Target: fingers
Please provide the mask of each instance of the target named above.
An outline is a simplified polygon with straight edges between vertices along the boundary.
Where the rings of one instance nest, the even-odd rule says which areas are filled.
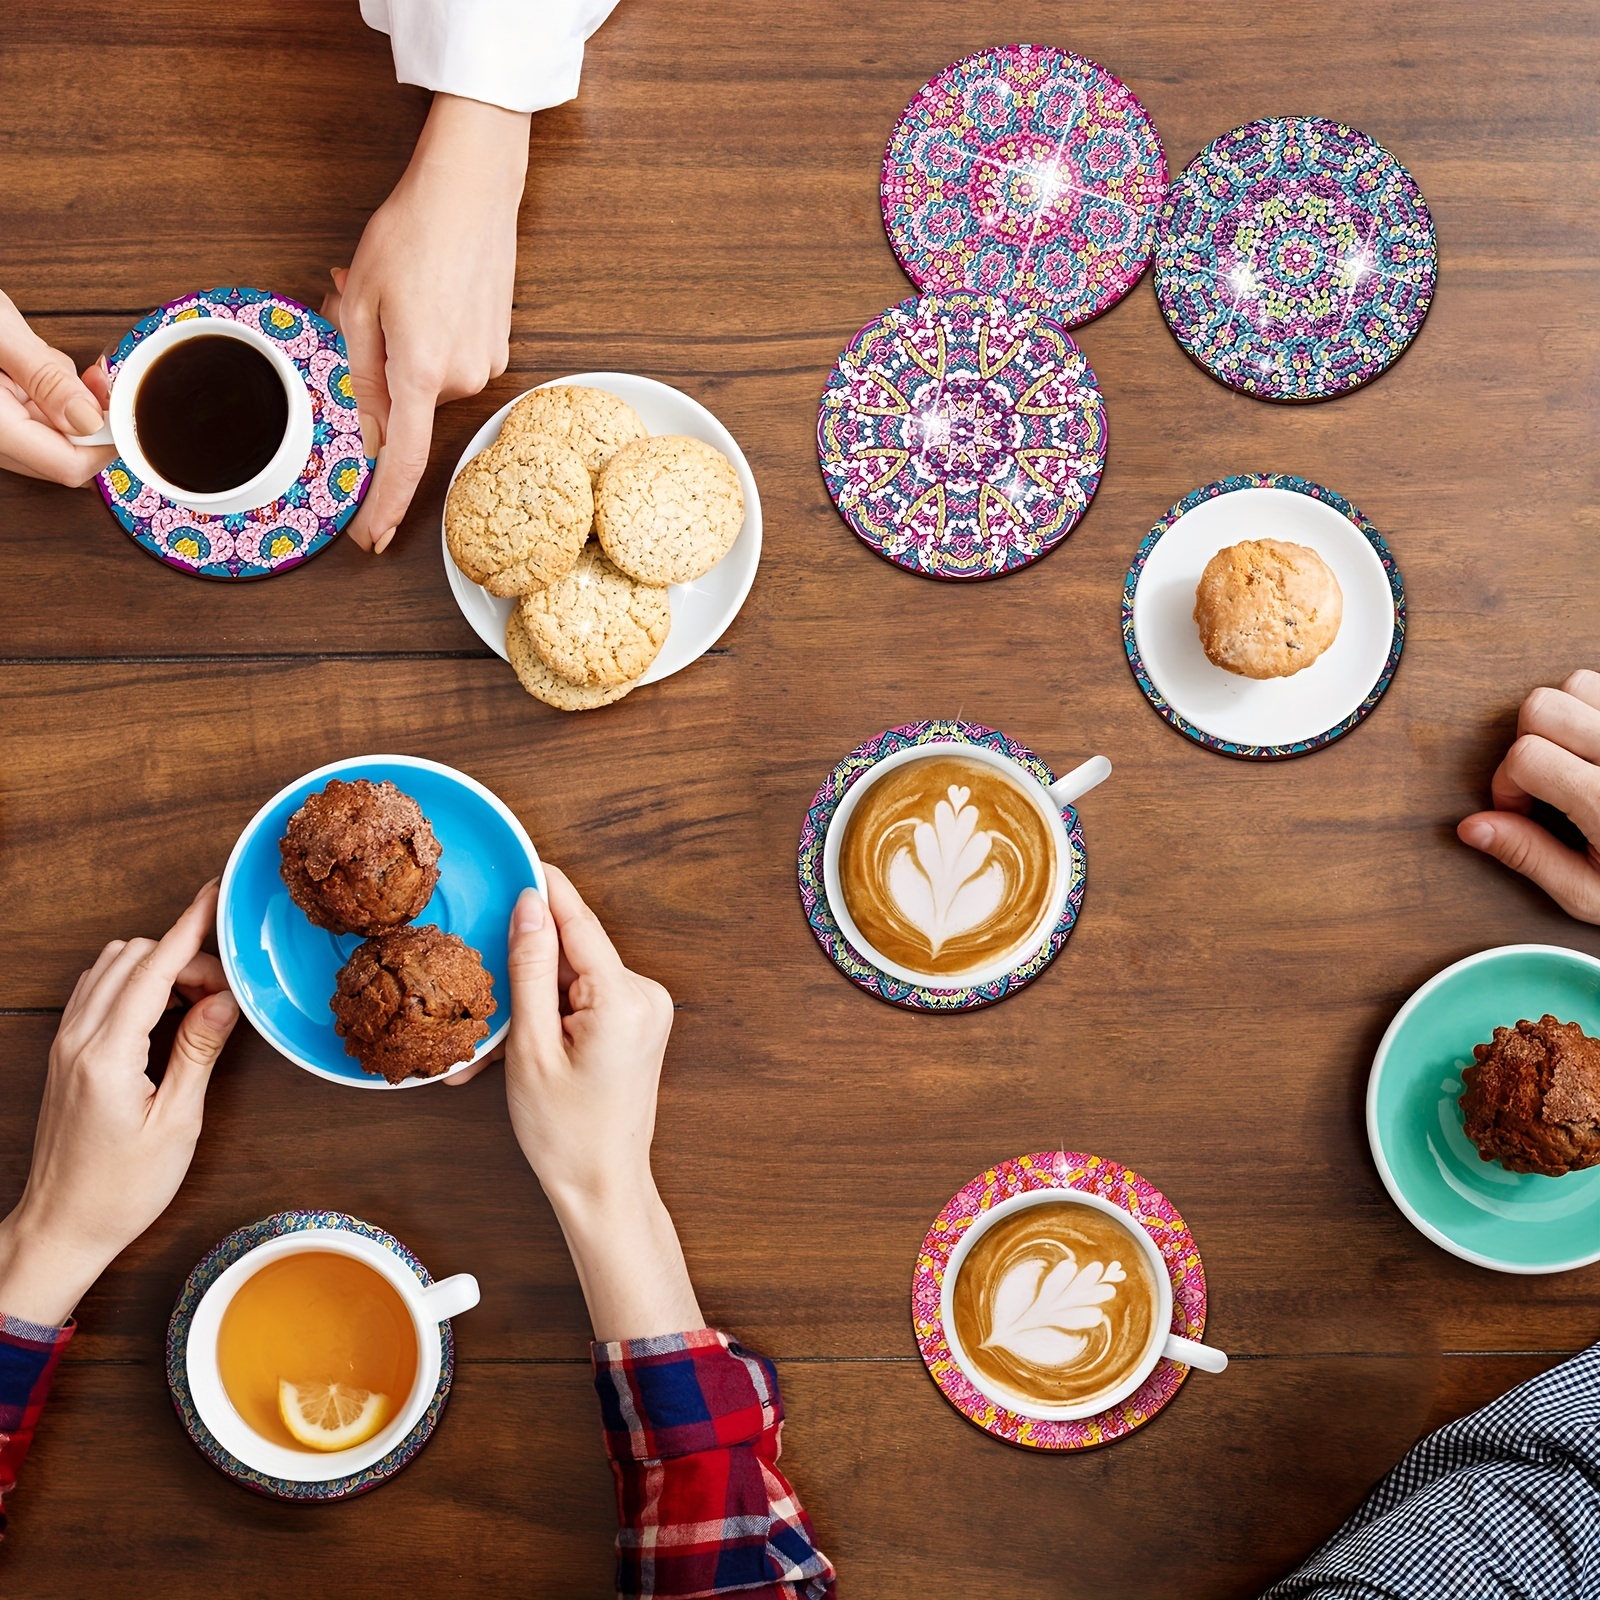
[[[1578,669],[1568,676],[1559,687],[1561,692],[1575,697],[1600,710],[1600,673],[1586,669]]]
[[[82,487],[117,456],[112,446],[76,446],[54,427],[30,414],[31,400],[26,406],[11,393],[0,394],[0,466],[23,475],[60,483],[69,487]]]
[[[529,1048],[536,1063],[553,1063],[563,1058],[564,1036],[559,1007],[558,970],[561,947],[556,922],[537,890],[526,889],[513,910],[508,937],[508,959],[512,1015],[510,1038],[515,1049]]]
[[[546,863],[548,904],[560,936],[562,950],[576,977],[603,978],[624,970],[624,964],[603,926],[562,871]]]
[[[469,1082],[490,1067],[502,1061],[506,1053],[506,1045],[503,1041],[484,1057],[455,1073],[446,1076],[444,1080],[447,1085],[456,1086]]]
[[[120,992],[115,994],[106,1020],[122,1044],[131,1044],[136,1037],[147,1035],[163,1012],[177,979],[200,953],[201,944],[214,922],[218,888],[216,878],[206,884],[160,941],[151,946],[148,941],[132,941],[107,970],[106,987],[111,987],[121,978]]]
[[[1591,860],[1561,843],[1530,818],[1512,813],[1498,811],[1478,813],[1463,820],[1456,831],[1463,842],[1492,856],[1540,886],[1571,915],[1585,921],[1600,922],[1600,871]]]
[[[1541,799],[1561,810],[1591,839],[1600,839],[1600,770],[1551,740],[1536,734],[1524,734],[1515,741],[1492,778],[1491,789],[1496,811],[1528,813],[1533,799]]]
[[[228,987],[223,967],[218,957],[202,950],[175,978],[172,987],[185,1000],[193,1004]]]
[[[1594,694],[1593,702],[1568,689],[1537,688],[1525,700],[1519,712],[1518,731],[1520,735],[1535,734],[1590,762],[1600,762],[1600,674],[1573,674],[1567,681]],[[1578,681],[1586,678],[1595,680],[1593,688]]]
[[[88,434],[102,426],[104,419],[99,403],[80,379],[70,359],[46,344],[29,326],[11,300],[0,293],[0,366],[31,396],[54,428],[65,434]]]
[[[196,1115],[200,1112],[213,1068],[239,1017],[239,1006],[230,992],[222,990],[194,1005],[185,1015],[179,1025],[165,1075],[157,1095],[158,1108],[170,1107]]]
[[[407,387],[394,390],[384,431],[384,442],[362,512],[374,553],[381,553],[389,544],[406,513],[428,463],[437,391]]]
[[[352,390],[357,404],[364,447],[369,457],[381,452],[392,406],[387,383],[387,348],[375,305],[359,297],[346,297],[347,274],[334,273],[336,306],[350,364]],[[375,476],[362,506],[346,531],[361,548],[371,551],[373,545],[370,509],[377,484]]]

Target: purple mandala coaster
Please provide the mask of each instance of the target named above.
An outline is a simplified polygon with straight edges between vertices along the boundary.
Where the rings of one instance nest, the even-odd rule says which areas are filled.
[[[364,453],[344,342],[330,323],[297,302],[252,288],[220,288],[175,300],[142,320],[123,337],[109,361],[112,378],[135,346],[168,322],[210,317],[227,318],[248,325],[277,343],[303,375],[312,407],[313,447],[298,481],[280,499],[254,510],[222,516],[201,514],[178,505],[135,476],[120,456],[97,477],[99,488],[112,513],[140,547],[168,565],[208,579],[239,580],[271,577],[297,566],[325,548],[351,518],[365,492],[372,466]]]
[[[927,1012],[956,1012],[977,1009],[1008,997],[1035,979],[1061,951],[1076,924],[1085,891],[1087,862],[1080,820],[1073,806],[1062,808],[1072,849],[1073,875],[1064,909],[1048,943],[1030,959],[1006,975],[987,984],[946,989],[917,986],[884,972],[861,955],[842,933],[829,906],[824,881],[823,849],[828,827],[845,793],[870,767],[901,750],[932,742],[959,742],[982,746],[1013,759],[1047,786],[1056,780],[1049,767],[1035,753],[996,730],[953,720],[931,720],[893,728],[864,743],[832,769],[808,807],[799,842],[798,865],[800,897],[811,931],[828,957],[856,985],[877,998],[906,1009]]]
[[[1138,1174],[1109,1159],[1083,1153],[1043,1152],[1006,1161],[974,1178],[947,1203],[927,1233],[919,1253],[912,1286],[912,1321],[920,1353],[937,1387],[962,1415],[989,1434],[1016,1445],[1048,1451],[1081,1450],[1113,1442],[1143,1425],[1172,1400],[1187,1376],[1188,1368],[1163,1358],[1143,1385],[1131,1397],[1093,1417],[1074,1420],[1039,1420],[996,1405],[971,1385],[952,1357],[940,1312],[944,1271],[957,1241],[979,1215],[1013,1195],[1041,1189],[1069,1189],[1094,1193],[1124,1209],[1152,1238],[1166,1262],[1173,1291],[1172,1333],[1200,1342],[1206,1325],[1207,1295],[1204,1269],[1193,1236],[1169,1200]]]
[[[955,62],[922,88],[907,106],[886,148],[881,181],[882,214],[892,247],[913,282],[923,291],[971,290],[1000,296],[1048,313],[1070,328],[1102,313],[1133,289],[1148,264],[1168,173],[1160,139],[1147,111],[1123,82],[1093,61],[1054,48],[1020,44],[988,49]]]
[[[921,576],[951,580],[990,579],[1029,565],[1060,543],[1083,515],[1098,486],[1107,453],[1105,403],[1086,358],[1063,327],[1039,313],[981,294],[957,292],[909,299],[862,327],[839,358],[824,389],[818,421],[818,455],[830,494],[853,532],[882,557]]]
[[[415,1427],[384,1457],[363,1470],[340,1479],[318,1482],[301,1482],[277,1478],[252,1469],[227,1451],[206,1427],[194,1405],[186,1371],[186,1343],[196,1309],[209,1287],[227,1268],[257,1246],[287,1233],[333,1229],[357,1233],[382,1245],[402,1258],[425,1286],[434,1282],[426,1268],[408,1248],[385,1230],[339,1211],[286,1211],[241,1228],[224,1238],[198,1263],[185,1282],[169,1320],[166,1345],[166,1375],[175,1408],[187,1434],[210,1463],[232,1480],[263,1495],[283,1500],[325,1502],[350,1498],[376,1488],[408,1465],[432,1435],[445,1406],[453,1380],[453,1336],[449,1321],[440,1324],[441,1370],[435,1394]]]
[[[1161,211],[1154,283],[1162,312],[1183,350],[1216,380],[1259,398],[1283,401],[1326,400],[1370,381],[1396,360],[1418,333],[1433,299],[1438,253],[1432,218],[1416,183],[1395,158],[1369,137],[1345,125],[1321,118],[1274,118],[1248,123],[1207,145],[1175,182]]]

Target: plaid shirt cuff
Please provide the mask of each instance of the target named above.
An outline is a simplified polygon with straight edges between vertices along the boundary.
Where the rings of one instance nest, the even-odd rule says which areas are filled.
[[[809,1518],[776,1465],[781,1449],[782,1409],[774,1366],[714,1329],[591,1346],[605,1438],[617,1487],[619,1518],[617,1588],[620,1596],[677,1600],[738,1592],[752,1600],[825,1600],[834,1594],[834,1569],[818,1548]]]
[[[58,1327],[37,1324],[0,1313],[0,1538],[6,1527],[4,1503],[31,1444],[35,1428],[51,1386],[62,1351],[76,1330],[74,1321]]]

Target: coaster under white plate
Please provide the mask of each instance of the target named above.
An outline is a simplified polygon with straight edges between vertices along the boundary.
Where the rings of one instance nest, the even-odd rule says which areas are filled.
[[[1366,716],[1391,682],[1403,647],[1406,613],[1402,578],[1384,539],[1358,510],[1334,491],[1289,475],[1253,474],[1228,478],[1196,490],[1168,512],[1141,545],[1127,577],[1122,612],[1124,644],[1136,681],[1159,713],[1188,738],[1226,754],[1255,759],[1277,759],[1307,753],[1337,739]],[[1336,639],[1314,664],[1287,678],[1256,680],[1225,671],[1206,658],[1193,615],[1196,587],[1211,556],[1240,540],[1267,537],[1312,547],[1333,572],[1343,594],[1343,619]]]
[[[733,436],[714,414],[682,391],[648,377],[617,372],[591,372],[559,378],[537,387],[586,386],[610,393],[633,407],[651,434],[694,437],[719,449],[734,464],[744,497],[744,522],[736,542],[714,568],[691,583],[670,585],[671,630],[660,652],[639,682],[650,685],[684,669],[713,647],[741,609],[753,583],[761,554],[762,516],[758,490],[748,462]],[[453,560],[444,536],[441,513],[441,538],[446,572],[455,601],[478,636],[503,659],[508,659],[504,635],[515,600],[493,596],[464,575]],[[469,442],[452,475],[452,483],[469,460],[493,443],[520,394],[489,417]]]

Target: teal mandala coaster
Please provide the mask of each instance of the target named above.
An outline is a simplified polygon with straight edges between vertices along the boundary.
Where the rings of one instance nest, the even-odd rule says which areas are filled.
[[[228,581],[272,577],[299,565],[326,548],[355,513],[368,485],[373,463],[365,456],[344,341],[332,324],[297,302],[256,289],[231,287],[186,296],[153,312],[125,335],[108,361],[112,379],[135,347],[168,322],[222,317],[247,325],[278,345],[302,375],[312,407],[312,448],[298,480],[283,496],[265,506],[229,515],[205,515],[180,506],[137,477],[120,456],[98,475],[97,484],[113,515],[139,547],[166,564],[199,577]]]
[[[418,1423],[395,1448],[368,1468],[340,1479],[316,1482],[294,1481],[273,1477],[250,1468],[225,1449],[205,1425],[194,1404],[187,1376],[186,1353],[189,1330],[202,1297],[221,1274],[252,1249],[284,1234],[313,1230],[340,1230],[359,1234],[393,1251],[414,1271],[424,1287],[434,1282],[426,1268],[410,1250],[385,1230],[339,1211],[285,1211],[234,1231],[214,1247],[190,1272],[169,1319],[166,1347],[166,1375],[175,1408],[188,1435],[208,1461],[230,1479],[260,1494],[286,1501],[323,1502],[346,1499],[375,1489],[408,1465],[432,1435],[445,1406],[453,1380],[453,1335],[448,1321],[440,1324],[441,1356],[440,1377],[434,1394]]]

